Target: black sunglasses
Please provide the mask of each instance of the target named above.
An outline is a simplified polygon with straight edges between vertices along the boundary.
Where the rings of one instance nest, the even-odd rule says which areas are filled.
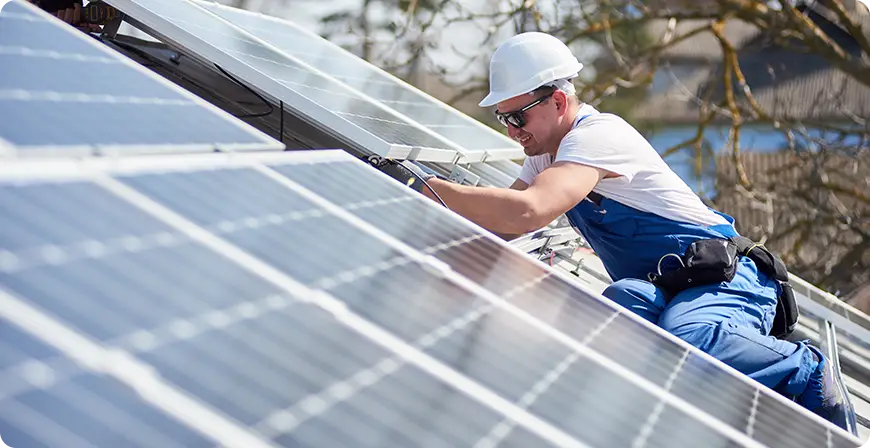
[[[556,92],[554,91],[546,95],[519,109],[511,112],[501,113],[496,111],[495,114],[499,122],[506,127],[510,125],[516,128],[521,128],[525,126],[526,122],[524,118],[524,113],[528,110],[541,103],[551,97]]]

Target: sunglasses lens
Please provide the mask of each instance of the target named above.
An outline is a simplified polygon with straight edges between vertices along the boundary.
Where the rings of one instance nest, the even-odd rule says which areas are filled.
[[[501,124],[506,127],[511,126],[518,128],[525,126],[525,122],[523,118],[522,113],[518,112],[503,114],[497,112],[496,117]]]
[[[515,113],[511,114],[506,117],[508,122],[513,126],[517,128],[522,128],[525,124],[525,123],[521,114]]]

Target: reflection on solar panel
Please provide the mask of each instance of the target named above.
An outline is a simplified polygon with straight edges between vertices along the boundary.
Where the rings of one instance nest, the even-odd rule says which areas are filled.
[[[110,0],[109,3],[135,18],[138,23],[164,41],[171,42],[219,66],[275,99],[283,101],[286,107],[315,125],[355,147],[388,157],[400,159],[409,158],[428,161],[455,162],[461,159],[472,161],[482,160],[486,153],[469,151],[411,120],[398,114],[391,109],[291,56],[214,14],[186,0]]]
[[[523,158],[522,148],[512,140],[472,119],[332,43],[288,21],[206,1],[195,2],[208,9],[294,57],[388,106],[392,109],[471,151],[487,151],[488,159],[511,158]]]
[[[236,150],[283,149],[283,145],[208,103],[183,90],[28,4],[14,0],[5,5],[0,13],[0,109],[0,153],[28,156],[47,153],[69,155],[148,152],[232,151]]]
[[[665,333],[598,297],[341,151],[212,155],[43,162],[18,161],[0,166],[0,252],[0,361],[0,433],[11,446],[51,445],[76,446],[580,446],[726,446],[855,447],[858,440],[761,388]]]

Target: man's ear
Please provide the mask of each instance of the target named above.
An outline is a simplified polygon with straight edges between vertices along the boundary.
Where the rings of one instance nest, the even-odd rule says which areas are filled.
[[[558,89],[553,93],[553,98],[556,103],[557,109],[561,114],[567,111],[567,105],[568,101],[567,94],[563,91]]]

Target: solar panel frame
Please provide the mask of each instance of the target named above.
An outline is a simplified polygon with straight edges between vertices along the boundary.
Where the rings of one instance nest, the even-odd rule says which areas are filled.
[[[295,31],[316,40],[320,43],[329,47],[337,53],[364,63],[371,72],[381,77],[387,82],[391,82],[399,88],[412,93],[434,106],[440,107],[452,112],[461,120],[466,122],[470,127],[504,141],[504,147],[486,149],[486,160],[520,159],[525,157],[522,147],[513,140],[463,113],[452,108],[436,98],[375,65],[361,59],[356,55],[292,21],[252,11],[237,8],[211,0],[190,0],[207,8],[213,8],[219,10],[224,10],[234,14],[240,14],[275,23],[291,28]],[[460,164],[468,160],[460,160]],[[293,53],[287,52],[295,57]],[[302,60],[301,56],[296,58]],[[373,81],[383,81],[371,79]],[[425,127],[425,123],[420,124]],[[229,18],[225,19],[232,22]]]
[[[0,158],[23,157],[89,156],[96,155],[120,156],[142,154],[191,153],[221,151],[226,152],[284,150],[285,145],[212,104],[149,70],[125,56],[101,44],[84,33],[69,27],[31,3],[20,0],[11,0],[0,3],[0,9],[10,2],[27,9],[31,13],[56,27],[72,39],[87,43],[89,48],[100,53],[165,88],[182,98],[189,101],[201,110],[205,110],[217,117],[227,124],[238,128],[253,137],[251,142],[204,144],[200,143],[194,144],[177,143],[167,144],[121,144],[20,146],[0,137]]]
[[[171,21],[134,0],[110,0],[106,2],[125,13],[125,20],[162,41],[186,50],[188,54],[201,60],[209,67],[216,64],[247,83],[253,88],[276,102],[283,101],[284,106],[322,131],[332,134],[354,146],[389,158],[454,163],[460,160],[481,161],[486,157],[485,151],[470,152],[415,122],[314,68],[203,7],[187,0],[177,0],[202,12],[233,31],[268,51],[309,71],[331,81],[351,95],[360,99],[398,120],[404,120],[407,126],[435,140],[444,143],[444,147],[440,148],[391,143],[330,111],[313,100],[289,88],[267,74],[247,64],[201,38],[191,31],[178,26]]]

